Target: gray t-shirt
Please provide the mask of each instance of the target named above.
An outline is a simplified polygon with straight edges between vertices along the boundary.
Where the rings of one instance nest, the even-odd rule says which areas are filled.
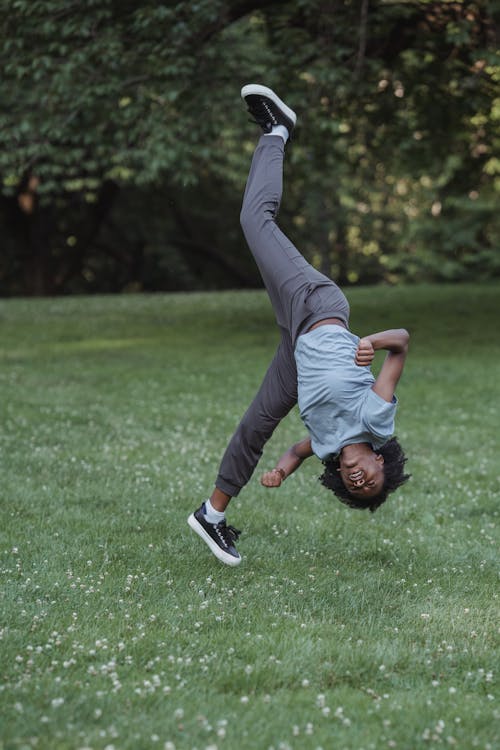
[[[370,443],[375,450],[381,447],[393,434],[397,400],[394,395],[392,402],[387,402],[372,390],[375,379],[369,367],[356,365],[355,358],[359,337],[337,325],[324,325],[298,337],[295,352],[298,380],[298,403],[301,417],[311,437],[312,450],[322,461],[338,453],[346,445],[364,442]]]

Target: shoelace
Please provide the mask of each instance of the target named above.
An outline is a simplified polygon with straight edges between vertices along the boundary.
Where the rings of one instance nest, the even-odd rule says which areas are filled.
[[[226,521],[220,521],[216,526],[216,530],[218,534],[228,546],[238,540],[241,533],[241,531],[230,525],[227,525]]]
[[[275,126],[278,122],[270,106],[264,101],[262,100],[257,103],[253,104],[247,108],[249,112],[255,119],[250,121],[260,125],[270,123]]]

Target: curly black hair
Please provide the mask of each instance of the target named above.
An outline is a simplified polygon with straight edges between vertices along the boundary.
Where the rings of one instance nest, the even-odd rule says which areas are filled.
[[[404,472],[404,465],[407,459],[396,437],[393,437],[380,448],[375,451],[384,457],[384,483],[381,491],[378,495],[368,498],[359,498],[351,495],[346,488],[338,471],[340,464],[338,457],[329,459],[324,462],[324,473],[319,477],[319,481],[327,488],[332,490],[340,501],[352,508],[361,509],[369,509],[372,513],[386,501],[388,495],[408,480],[411,475]]]

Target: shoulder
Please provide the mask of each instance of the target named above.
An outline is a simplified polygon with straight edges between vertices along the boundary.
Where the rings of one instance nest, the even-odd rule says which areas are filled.
[[[362,419],[365,426],[370,432],[378,436],[390,436],[394,429],[394,419],[398,403],[397,397],[394,394],[391,401],[386,401],[371,388],[369,388],[362,410]]]

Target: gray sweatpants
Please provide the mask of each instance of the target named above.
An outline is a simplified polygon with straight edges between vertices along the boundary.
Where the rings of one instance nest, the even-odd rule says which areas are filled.
[[[281,341],[256,395],[237,428],[224,454],[216,481],[216,487],[231,496],[236,496],[250,478],[262,454],[264,446],[276,427],[297,402],[297,375],[294,354],[294,347],[298,336],[320,320],[332,317],[340,318],[348,326],[349,306],[345,296],[336,284],[311,266],[279,228],[275,222],[282,194],[284,143],[280,136],[261,136],[254,154],[244,196],[241,214],[241,225],[249,247],[257,264],[274,309],[278,325],[281,331]]]

